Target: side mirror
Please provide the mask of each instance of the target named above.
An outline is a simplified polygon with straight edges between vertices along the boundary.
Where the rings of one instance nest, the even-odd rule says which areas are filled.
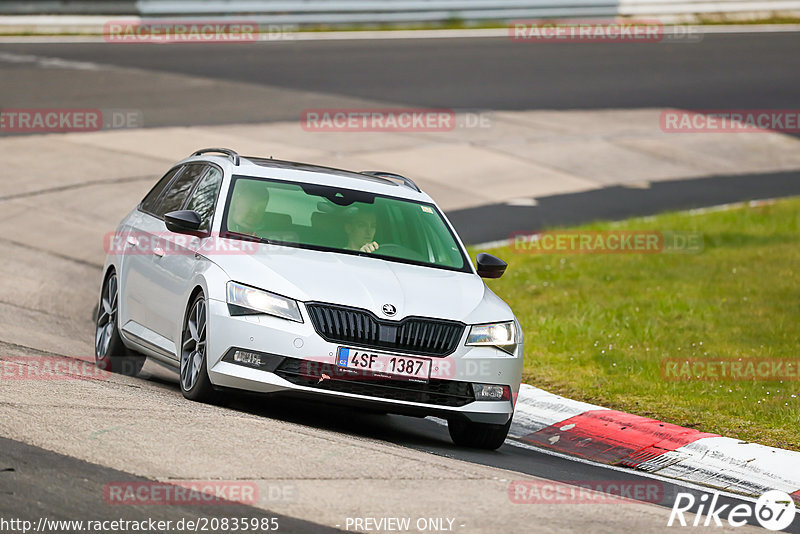
[[[477,269],[478,275],[484,278],[490,278],[494,279],[499,278],[503,275],[507,267],[507,263],[500,259],[488,253],[479,253],[477,256]]]
[[[165,214],[165,222],[168,230],[177,233],[197,233],[202,225],[202,221],[199,214],[192,210],[181,210],[179,211],[175,211]]]

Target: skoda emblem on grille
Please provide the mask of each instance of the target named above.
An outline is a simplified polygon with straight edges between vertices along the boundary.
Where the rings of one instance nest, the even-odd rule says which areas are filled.
[[[385,315],[390,317],[395,315],[396,313],[396,309],[394,305],[388,303],[383,305],[382,310]]]

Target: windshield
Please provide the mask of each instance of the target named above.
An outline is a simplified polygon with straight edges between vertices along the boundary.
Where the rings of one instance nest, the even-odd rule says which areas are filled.
[[[308,248],[379,257],[384,259],[448,269],[468,271],[467,263],[452,233],[435,205],[354,190],[311,184],[303,184],[235,175],[223,220],[223,231],[250,236],[266,241]]]

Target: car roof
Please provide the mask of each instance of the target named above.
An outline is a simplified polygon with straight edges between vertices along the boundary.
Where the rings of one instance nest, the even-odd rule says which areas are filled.
[[[410,179],[398,174],[384,171],[368,171],[358,172],[337,168],[299,162],[262,157],[240,156],[230,149],[202,149],[179,163],[185,163],[201,161],[210,161],[229,168],[232,175],[242,175],[340,187],[433,203],[432,199],[425,193]],[[212,155],[211,152],[220,152],[226,155]]]

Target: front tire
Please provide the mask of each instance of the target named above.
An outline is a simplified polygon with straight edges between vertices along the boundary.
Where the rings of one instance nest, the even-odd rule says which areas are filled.
[[[180,387],[185,398],[196,401],[210,403],[216,401],[218,397],[209,379],[207,369],[207,310],[206,301],[203,294],[199,293],[194,299],[189,307],[189,311],[186,316],[182,332],[180,362]]]
[[[511,418],[505,425],[500,425],[470,422],[462,419],[453,419],[448,422],[448,429],[452,440],[456,445],[465,447],[492,450],[498,449],[504,442],[509,432],[511,424]]]
[[[145,358],[130,351],[124,344],[119,333],[118,317],[119,299],[118,277],[112,270],[103,283],[96,319],[95,352],[96,366],[104,370],[129,376],[137,376],[142,368]]]

